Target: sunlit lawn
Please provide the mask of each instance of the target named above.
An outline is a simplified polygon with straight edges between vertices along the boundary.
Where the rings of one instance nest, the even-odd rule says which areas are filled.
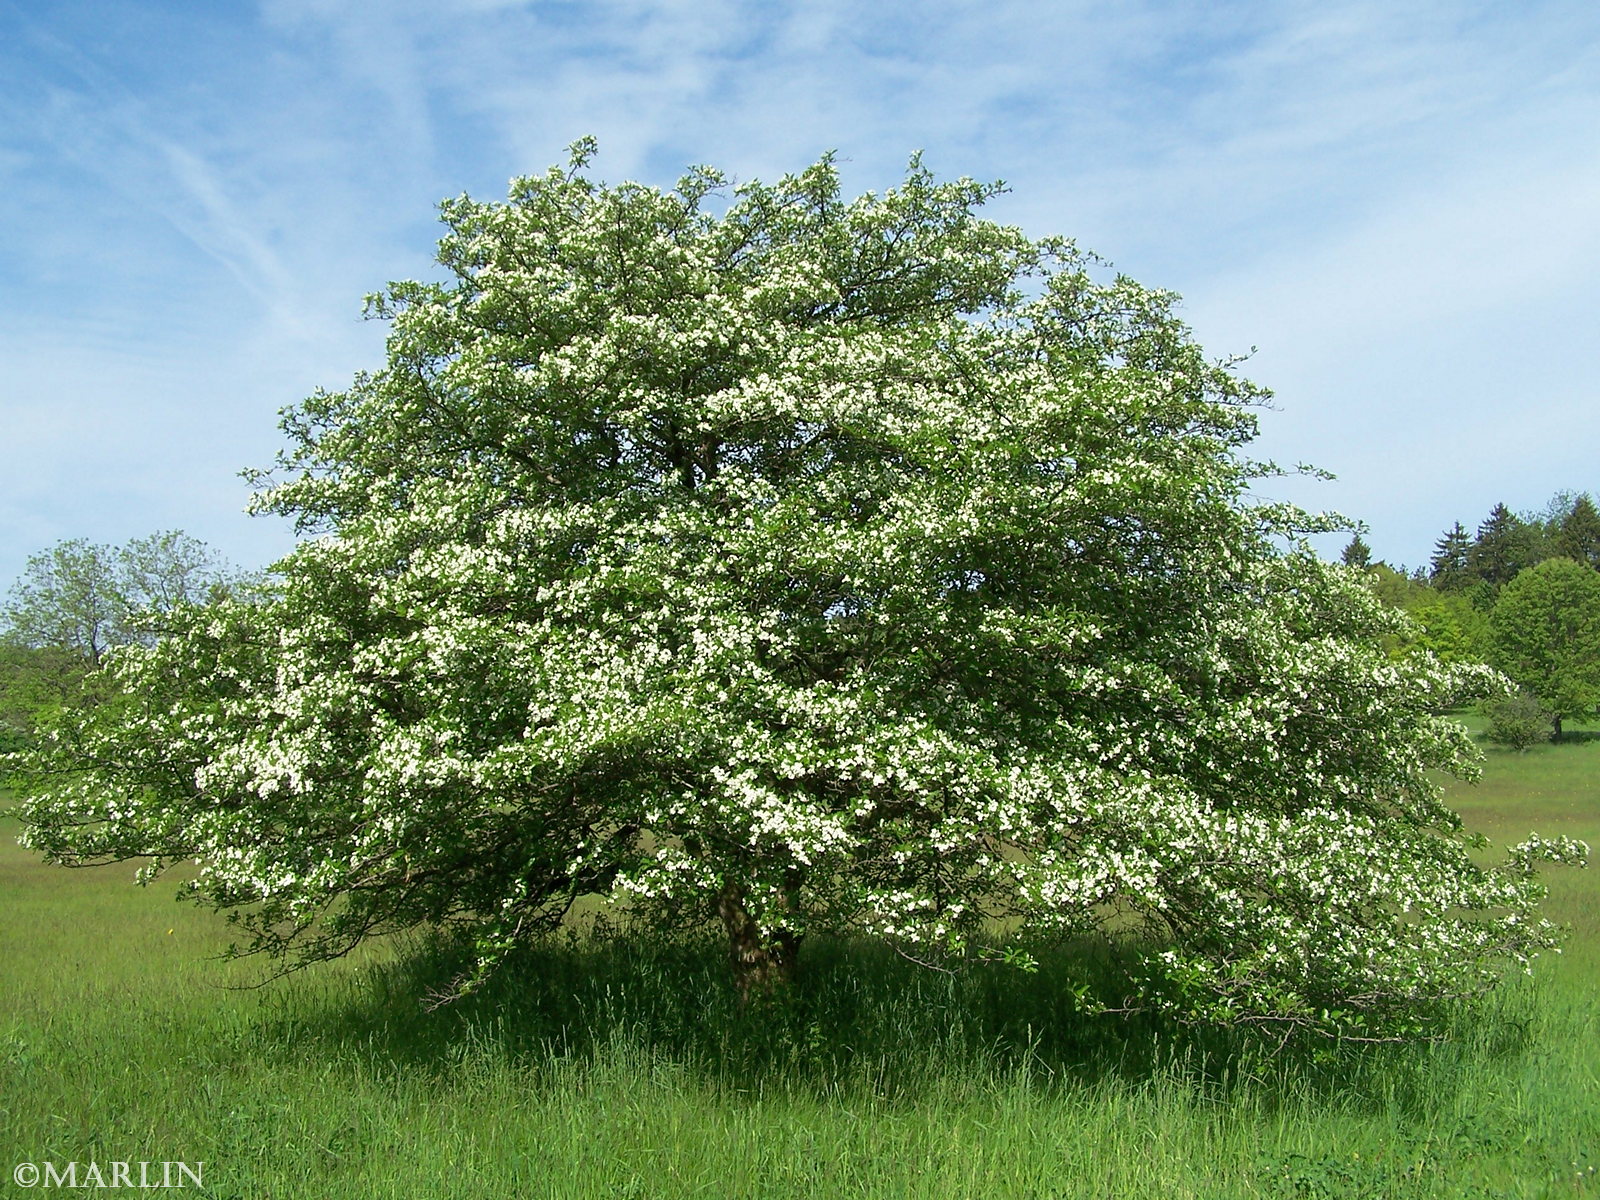
[[[1595,866],[1600,869],[1600,726],[1568,725],[1576,739],[1566,744],[1536,746],[1523,753],[1488,746],[1483,780],[1473,784],[1452,783],[1447,797],[1467,825],[1501,845],[1521,840],[1531,831],[1547,836],[1564,835],[1587,840],[1597,855]],[[1585,958],[1594,971],[1600,972],[1600,870],[1580,871],[1556,870],[1547,875],[1551,891],[1548,912],[1574,928],[1567,954]],[[1468,717],[1468,723],[1476,728],[1480,723]]]
[[[1554,872],[1551,912],[1575,927],[1569,952],[1499,996],[1495,1010],[1442,1045],[1285,1051],[1074,1017],[1052,987],[1052,965],[1033,978],[998,968],[953,981],[861,946],[814,947],[805,984],[781,1010],[743,1016],[731,1000],[716,945],[637,946],[619,941],[558,945],[531,956],[470,1002],[429,1014],[416,1001],[441,966],[392,948],[256,991],[226,988],[258,978],[258,968],[210,958],[228,939],[219,917],[172,903],[172,884],[132,889],[132,866],[71,872],[44,866],[14,844],[9,818],[0,830],[0,1180],[20,1161],[203,1160],[206,1194],[219,1197],[506,1196],[1390,1197],[1599,1196],[1600,1112],[1600,872]],[[1600,740],[1513,754],[1490,750],[1486,780],[1450,793],[1470,825],[1501,841],[1562,832],[1600,844]]]

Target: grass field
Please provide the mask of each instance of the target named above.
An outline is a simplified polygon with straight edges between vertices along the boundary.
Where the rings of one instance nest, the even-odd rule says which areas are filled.
[[[394,947],[262,989],[229,990],[257,978],[258,967],[212,960],[225,939],[220,917],[173,904],[169,885],[132,889],[130,867],[71,872],[45,866],[14,844],[15,822],[0,819],[0,1180],[23,1162],[203,1161],[203,1195],[218,1197],[1168,1197],[1600,1197],[1600,870],[1553,873],[1551,912],[1574,927],[1568,952],[1498,993],[1488,1014],[1464,1020],[1452,1041],[1428,1045],[1269,1052],[1213,1036],[1176,1037],[1128,1021],[1083,1022],[1059,1005],[1048,963],[1037,977],[995,968],[953,981],[860,946],[811,947],[805,982],[781,1010],[754,1021],[733,1005],[715,945],[633,946],[619,940],[553,946],[519,963],[473,1000],[429,1014],[415,1000],[439,965]],[[1565,832],[1600,846],[1600,740],[1511,754],[1491,749],[1485,781],[1452,792],[1469,825],[1499,840]]]

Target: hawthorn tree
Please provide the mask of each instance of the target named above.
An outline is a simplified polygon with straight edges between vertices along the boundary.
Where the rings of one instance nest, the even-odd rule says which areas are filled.
[[[721,924],[742,990],[780,987],[808,936],[837,932],[881,938],[917,957],[985,957],[1040,937],[1130,937],[1142,951],[1118,1006],[1382,1037],[1419,1030],[1437,1003],[1481,987],[1551,943],[1532,861],[1581,853],[1574,843],[1523,845],[1503,872],[1476,867],[1434,779],[1473,770],[1473,747],[1442,707],[1494,689],[1492,674],[1420,654],[1391,662],[1380,641],[1402,625],[1350,571],[1320,563],[1298,535],[1346,526],[1249,499],[1256,388],[1205,356],[1173,314],[1173,296],[1109,278],[1066,240],[1033,241],[978,214],[999,185],[937,181],[915,161],[900,187],[847,201],[830,159],[770,186],[694,169],[672,191],[592,181],[582,143],[567,168],[515,181],[507,203],[446,202],[441,283],[396,283],[370,305],[391,327],[385,366],[288,413],[289,451],[262,481],[259,508],[295,517],[306,537],[277,567],[274,595],[196,607],[172,637],[112,656],[126,702],[83,715],[30,761],[27,839],[62,863],[152,856],[145,878],[183,859],[200,863],[186,891],[233,914],[257,949],[298,964],[335,956],[376,933],[426,922],[464,925],[484,969],[591,893],[624,901],[638,921]]]

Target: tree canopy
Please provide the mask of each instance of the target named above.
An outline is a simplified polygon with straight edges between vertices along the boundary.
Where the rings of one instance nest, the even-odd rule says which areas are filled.
[[[1355,532],[1341,553],[1341,561],[1347,566],[1359,569],[1366,568],[1372,565],[1371,548],[1359,534]]]
[[[107,652],[118,646],[157,639],[169,614],[179,607],[205,602],[216,588],[239,580],[204,543],[178,531],[165,531],[134,539],[119,548],[71,538],[31,556],[0,609],[0,750],[16,750],[30,743],[35,726],[63,708],[91,703],[99,680],[90,681]]]
[[[1466,585],[1472,578],[1468,568],[1468,557],[1472,542],[1459,520],[1437,541],[1431,561],[1429,577],[1432,585],[1442,591],[1453,590]]]
[[[1561,517],[1553,538],[1555,555],[1572,559],[1592,568],[1600,569],[1600,513],[1591,497],[1587,493],[1577,496]]]
[[[899,187],[848,201],[830,159],[771,185],[695,169],[672,191],[592,180],[581,144],[568,167],[515,181],[506,203],[446,202],[441,282],[392,284],[371,306],[391,326],[385,366],[288,413],[289,451],[262,483],[259,507],[295,518],[306,538],[276,569],[273,594],[184,609],[169,637],[110,656],[125,702],[84,713],[28,763],[28,840],[64,863],[153,856],[146,875],[194,858],[189,894],[232,912],[254,949],[300,963],[338,955],[372,934],[425,922],[462,925],[484,969],[591,893],[622,901],[641,923],[721,923],[743,988],[776,986],[812,934],[851,932],[948,961],[1048,936],[1127,938],[1140,951],[1125,1002],[1195,1018],[1385,1034],[1421,1029],[1433,1004],[1482,986],[1551,942],[1530,863],[1579,848],[1530,842],[1497,872],[1470,859],[1435,772],[1474,770],[1469,739],[1440,709],[1497,686],[1487,670],[1383,652],[1400,621],[1349,571],[1320,563],[1298,537],[1338,525],[1250,498],[1256,388],[1206,356],[1174,314],[1174,297],[1104,273],[1068,240],[1034,240],[978,215],[998,186],[936,179],[916,161]]]
[[[1503,589],[1490,616],[1493,662],[1540,700],[1554,714],[1556,737],[1561,737],[1563,720],[1587,715],[1600,708],[1600,572],[1573,559],[1552,558],[1522,572]]]
[[[233,578],[229,569],[204,543],[179,531],[165,531],[134,539],[119,547],[96,544],[82,538],[68,539],[30,557],[0,611],[0,636],[13,645],[37,649],[54,648],[77,654],[91,667],[98,667],[108,648],[155,637],[166,615],[179,607],[205,601],[215,587]]]

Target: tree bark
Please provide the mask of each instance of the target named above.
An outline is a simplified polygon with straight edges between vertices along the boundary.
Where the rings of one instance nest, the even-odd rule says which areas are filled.
[[[793,980],[801,942],[801,935],[784,929],[764,934],[745,906],[743,890],[737,884],[727,883],[719,894],[718,909],[729,938],[730,961],[741,1004],[748,1004],[752,996],[769,997],[786,988]]]

